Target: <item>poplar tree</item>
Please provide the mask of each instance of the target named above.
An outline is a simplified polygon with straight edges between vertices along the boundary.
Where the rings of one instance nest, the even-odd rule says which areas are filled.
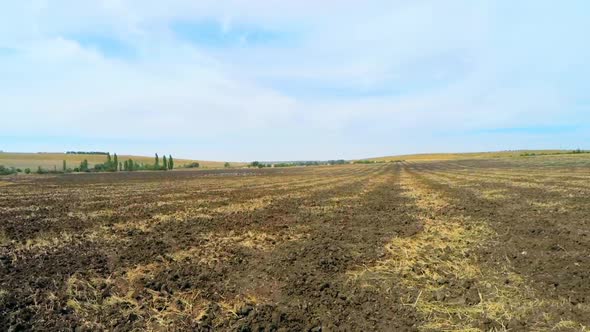
[[[162,168],[163,170],[167,170],[168,169],[168,165],[166,156],[164,154],[163,159],[163,164]]]
[[[66,173],[67,169],[67,167],[66,160],[63,160],[63,172]]]
[[[86,159],[82,161],[80,165],[80,171],[83,172],[87,172],[88,170],[88,162]]]
[[[116,153],[114,155],[114,161],[112,166],[111,166],[114,171],[117,171],[119,166],[118,157]]]
[[[155,168],[159,168],[159,157],[157,153],[155,155]]]
[[[174,163],[173,159],[171,155],[169,155],[168,163],[168,167],[171,171],[174,167]]]

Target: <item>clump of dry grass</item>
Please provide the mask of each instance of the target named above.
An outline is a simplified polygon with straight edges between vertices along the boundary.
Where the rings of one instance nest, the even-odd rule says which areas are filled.
[[[154,276],[157,271],[165,267],[153,263],[137,267],[129,270],[121,276],[114,278],[95,278],[85,279],[79,276],[75,275],[68,279],[66,293],[69,297],[67,304],[82,320],[86,327],[94,329],[107,329],[105,317],[116,313],[117,317],[127,320],[139,321],[149,330],[156,330],[167,329],[180,321],[196,322],[203,314],[209,302],[201,297],[200,290],[179,291],[172,293],[145,288],[141,281]]]
[[[582,331],[586,331],[586,327],[583,325],[573,321],[565,320],[561,320],[559,323],[555,324],[555,326],[551,329],[554,330],[561,331],[565,330]]]
[[[11,241],[11,240],[3,229],[0,229],[0,245],[8,245]]]
[[[245,211],[253,211],[262,209],[268,206],[274,202],[275,197],[269,196],[265,196],[263,197],[257,198],[241,203],[235,203],[224,206],[218,207],[211,212],[218,213],[233,213]]]
[[[40,249],[52,248],[56,249],[64,246],[73,241],[73,235],[67,232],[63,232],[59,234],[43,233],[34,238],[28,239],[17,249],[27,250]]]
[[[528,202],[530,205],[538,210],[545,211],[559,212],[563,213],[568,211],[569,207],[567,206],[567,202],[562,201],[562,202],[546,200],[547,199],[541,199],[537,200],[529,200]]]
[[[245,295],[239,296],[233,299],[229,299],[224,301],[219,302],[219,306],[221,307],[223,313],[236,317],[240,316],[240,312],[243,308],[248,307],[253,307],[263,302],[257,296],[250,294]]]
[[[8,293],[9,292],[3,289],[0,289],[0,306],[4,305],[5,298],[7,297]]]
[[[494,189],[490,190],[483,190],[479,191],[479,196],[484,199],[491,200],[501,200],[509,198],[508,190],[504,189]]]
[[[220,262],[225,261],[230,258],[226,248],[234,248],[241,246],[250,249],[262,251],[267,251],[282,243],[298,240],[305,236],[305,227],[296,227],[287,233],[271,233],[259,232],[251,230],[244,233],[238,233],[231,231],[226,234],[212,233],[207,233],[202,236],[203,241],[199,245],[186,248],[179,250],[167,255],[173,261],[180,262],[189,260],[210,266]]]
[[[119,237],[111,232],[111,229],[105,226],[101,226],[92,231],[81,234],[75,234],[67,231],[63,231],[58,233],[52,232],[41,232],[35,237],[20,242],[12,241],[6,237],[6,244],[10,243],[14,244],[11,249],[15,257],[19,257],[30,254],[33,252],[41,253],[50,250],[57,250],[69,246],[76,245],[84,241],[93,241],[98,242],[113,241],[122,241]],[[0,245],[2,242],[2,234],[0,231]]]

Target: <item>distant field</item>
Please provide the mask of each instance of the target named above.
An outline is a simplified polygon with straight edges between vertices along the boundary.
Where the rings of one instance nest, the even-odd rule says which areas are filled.
[[[401,155],[370,158],[367,160],[384,161],[402,160],[409,161],[431,161],[454,160],[479,159],[502,158],[506,158],[521,157],[525,154],[545,155],[558,154],[563,154],[571,152],[571,150],[516,150],[514,151],[482,152],[466,153],[442,153],[420,154]]]
[[[54,167],[61,170],[63,160],[66,160],[67,165],[72,168],[78,166],[83,159],[87,159],[91,167],[95,164],[106,162],[106,156],[98,154],[91,155],[83,154],[47,153],[0,153],[0,164],[7,167],[26,168],[35,169],[40,166],[45,169],[53,169]],[[191,162],[199,162],[201,167],[214,168],[224,166],[224,162],[178,159],[174,159],[176,167],[180,167]],[[138,162],[145,163],[153,163],[155,157],[120,155],[118,157],[120,161],[131,159]],[[238,166],[243,165],[243,163],[234,163],[233,166]]]

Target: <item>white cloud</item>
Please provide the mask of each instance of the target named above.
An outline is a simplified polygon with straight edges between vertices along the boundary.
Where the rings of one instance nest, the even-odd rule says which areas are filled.
[[[366,1],[361,5],[356,1],[199,1],[177,0],[158,2],[105,0],[78,2],[59,0],[6,3],[0,17],[0,48],[16,50],[12,54],[0,55],[0,97],[5,136],[48,135],[150,139],[157,133],[165,131],[168,138],[190,142],[222,140],[226,137],[252,138],[253,145],[221,146],[222,152],[213,153],[204,147],[182,150],[183,155],[232,159],[253,157],[275,159],[290,152],[294,158],[332,156],[336,149],[347,151],[350,135],[369,136],[373,125],[381,134],[386,123],[392,131],[381,138],[416,142],[405,149],[428,150],[428,144],[437,149],[444,144],[439,137],[437,142],[417,139],[423,133],[466,131],[483,128],[566,123],[576,111],[584,75],[590,72],[586,61],[590,48],[581,44],[588,25],[577,15],[574,4],[556,14],[534,1],[520,6],[515,16],[501,3],[489,1]],[[175,21],[217,21],[223,34],[235,33],[241,24],[277,33],[286,40],[250,45],[247,38],[238,46],[215,48],[181,39],[171,27]],[[118,40],[134,50],[136,57],[120,57],[75,40],[84,36],[100,36]],[[377,141],[367,143],[367,153],[395,153]],[[276,134],[272,142],[261,140],[258,132]],[[462,150],[455,141],[449,141],[446,150]],[[578,65],[579,76],[574,76],[566,63]],[[289,146],[291,151],[275,151],[278,143]],[[551,18],[560,21],[548,27]],[[331,141],[323,145],[316,142],[323,139]],[[551,42],[560,45],[554,51]]]

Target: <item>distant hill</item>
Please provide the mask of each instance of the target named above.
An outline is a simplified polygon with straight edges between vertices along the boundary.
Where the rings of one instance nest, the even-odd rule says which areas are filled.
[[[106,162],[106,155],[102,154],[77,154],[55,153],[22,153],[0,152],[0,164],[8,167],[37,169],[38,166],[51,171],[54,167],[61,171],[63,160],[66,160],[68,167],[77,167],[84,159],[88,160],[90,168],[95,164]],[[201,167],[212,168],[224,167],[224,162],[195,160],[183,159],[177,159],[173,156],[176,167],[181,167],[186,164],[196,162],[200,163]],[[154,156],[143,156],[117,155],[120,161],[131,159],[138,162],[149,164],[154,164]],[[232,166],[241,166],[245,163],[232,163]]]
[[[482,152],[458,153],[440,153],[418,154],[399,155],[373,158],[369,158],[366,160],[377,161],[386,161],[403,160],[410,161],[449,160],[472,159],[500,158],[519,157],[527,155],[547,155],[571,153],[572,150],[514,150],[512,151]]]

